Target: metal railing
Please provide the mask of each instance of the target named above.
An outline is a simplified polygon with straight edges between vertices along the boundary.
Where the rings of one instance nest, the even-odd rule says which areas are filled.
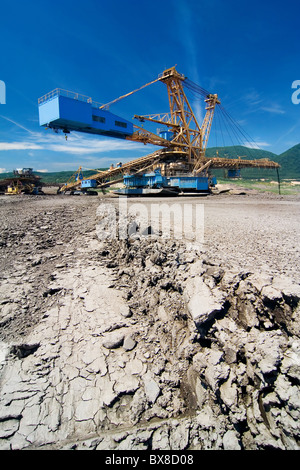
[[[77,100],[85,102],[92,104],[93,107],[100,107],[104,104],[94,101],[92,98],[85,95],[70,91],[59,88],[57,88],[38,99],[38,104],[41,104],[52,99],[57,96],[63,96]]]

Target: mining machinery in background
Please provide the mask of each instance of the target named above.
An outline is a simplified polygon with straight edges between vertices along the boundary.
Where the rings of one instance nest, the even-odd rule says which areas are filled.
[[[41,182],[40,177],[34,174],[32,168],[19,168],[14,170],[13,171],[13,176],[4,179],[0,181],[0,191],[6,195],[13,195],[28,194],[35,195],[44,194],[42,190],[43,183]]]
[[[209,193],[216,182],[211,174],[211,170],[220,168],[228,170],[233,174],[238,172],[243,168],[272,168],[278,170],[280,164],[265,159],[225,158],[217,156],[206,158],[206,151],[216,107],[221,105],[218,95],[209,93],[189,80],[173,67],[166,70],[156,79],[106,104],[95,103],[91,98],[63,90],[57,89],[39,99],[39,111],[40,125],[58,131],[64,132],[66,136],[72,131],[112,137],[161,147],[150,154],[116,166],[104,171],[98,171],[87,178],[77,177],[60,188],[59,192],[82,190],[87,193],[91,187],[103,189],[121,182],[125,183],[125,188],[117,192],[124,195],[175,194],[190,192],[199,193]],[[167,89],[170,112],[164,114],[134,115],[138,125],[112,113],[109,109],[115,103],[156,82],[162,82]],[[200,125],[187,98],[185,91],[186,87],[203,98],[205,103],[205,114],[202,124]],[[145,122],[160,124],[164,128],[157,134],[143,128]]]

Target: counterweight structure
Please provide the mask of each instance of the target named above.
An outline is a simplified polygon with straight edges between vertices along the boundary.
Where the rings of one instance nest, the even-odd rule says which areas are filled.
[[[217,94],[205,93],[205,114],[202,124],[200,125],[187,98],[184,87],[187,82],[195,90],[198,85],[192,84],[173,67],[166,70],[155,80],[106,104],[96,103],[90,98],[57,89],[41,98],[39,104],[40,125],[56,130],[62,130],[66,135],[72,131],[108,136],[146,144],[151,144],[162,148],[146,156],[138,158],[117,167],[104,171],[97,172],[88,178],[96,187],[104,188],[123,180],[124,175],[140,174],[146,171],[160,169],[162,175],[167,176],[177,175],[203,176],[207,175],[208,169],[216,169],[220,168],[238,170],[242,168],[279,168],[279,164],[266,159],[252,160],[240,158],[227,158],[219,157],[209,158],[205,156],[206,151],[216,106],[221,105]],[[156,134],[111,113],[108,108],[113,104],[158,81],[166,85],[168,96],[170,112],[163,114],[133,116],[141,123],[150,122],[162,125],[166,130]],[[81,186],[85,178],[67,183],[60,188],[61,192],[71,191]]]

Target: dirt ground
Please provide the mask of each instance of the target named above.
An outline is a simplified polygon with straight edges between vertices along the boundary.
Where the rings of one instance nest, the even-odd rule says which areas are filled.
[[[109,208],[112,204],[118,212],[119,198],[112,196],[93,197],[54,195],[50,188],[45,196],[0,196],[0,240],[1,256],[0,261],[2,289],[6,290],[6,283],[10,286],[12,282],[17,286],[17,290],[22,306],[20,314],[1,328],[0,339],[15,338],[19,334],[23,334],[38,321],[47,302],[47,287],[53,271],[69,267],[80,259],[84,266],[85,258],[84,248],[85,244],[84,237],[99,239],[96,229],[103,206]],[[240,268],[284,274],[299,282],[300,278],[300,252],[299,248],[300,218],[300,198],[296,197],[265,194],[230,195],[226,193],[204,197],[166,198],[161,201],[151,198],[131,198],[127,200],[127,209],[136,204],[146,207],[149,214],[151,205],[167,204],[171,208],[179,209],[180,217],[184,212],[184,205],[201,206],[204,214],[204,231],[201,243],[210,262],[233,268]],[[171,219],[171,233],[176,223]],[[179,231],[179,238],[185,234]],[[7,298],[12,294],[7,290]],[[29,319],[27,311],[31,312]]]
[[[299,449],[299,310],[300,252],[299,247],[300,197],[250,192],[224,193],[198,197],[120,199],[110,195],[94,197],[57,195],[50,192],[42,196],[0,196],[0,390],[0,449],[46,448],[141,449]],[[119,226],[126,211],[126,237]],[[189,230],[183,230],[182,219]],[[131,218],[134,210],[139,217]]]

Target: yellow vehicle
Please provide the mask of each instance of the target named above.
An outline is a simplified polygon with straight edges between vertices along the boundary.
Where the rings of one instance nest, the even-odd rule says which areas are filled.
[[[7,191],[4,193],[7,195],[17,195],[21,194],[22,186],[22,185],[17,182],[12,184],[7,187]]]

